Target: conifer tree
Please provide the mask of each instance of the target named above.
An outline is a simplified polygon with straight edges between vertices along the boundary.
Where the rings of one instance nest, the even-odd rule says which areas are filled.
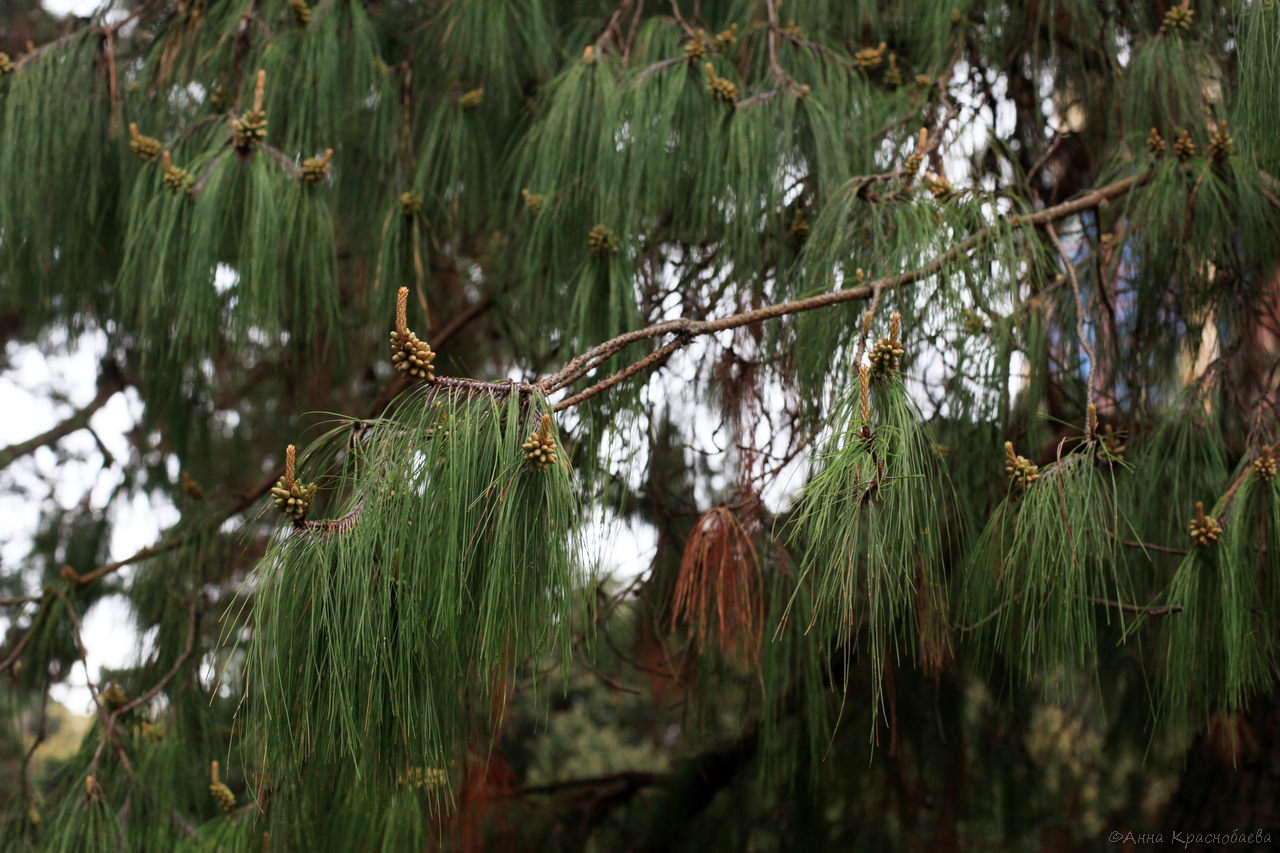
[[[1,840],[13,850],[807,849],[1080,849],[1111,832],[1280,832],[1274,786],[1280,753],[1280,441],[1276,405],[1280,331],[1280,4],[1267,0],[864,1],[860,0],[109,0],[91,17],[54,22],[28,7],[0,45],[0,320],[14,352],[104,341],[95,397],[50,430],[0,449],[6,484],[48,480],[31,553],[0,570]],[[56,495],[66,442],[118,394],[134,403],[128,455],[97,454],[111,494]],[[85,614],[111,596],[126,599],[142,653],[126,668],[90,672]],[[94,719],[75,754],[41,765],[32,758],[51,729],[51,689],[75,676],[91,690]],[[112,553],[111,536],[140,502],[178,520],[137,553]],[[602,532],[621,526],[656,544],[637,556]]]

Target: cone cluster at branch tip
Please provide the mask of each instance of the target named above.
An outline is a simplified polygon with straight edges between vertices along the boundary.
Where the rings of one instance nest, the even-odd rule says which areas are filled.
[[[304,181],[309,184],[315,184],[324,180],[328,173],[333,153],[333,149],[326,149],[324,156],[319,158],[313,157],[304,159],[301,166],[301,174]]]
[[[1189,530],[1191,538],[1197,545],[1210,546],[1216,543],[1222,531],[1220,523],[1214,518],[1205,514],[1203,508],[1203,503],[1198,501],[1196,505],[1196,516],[1190,520]]]
[[[923,164],[924,161],[925,151],[928,141],[928,132],[926,128],[921,128],[916,149],[909,157],[904,166],[904,171],[908,178],[914,178]]]
[[[714,38],[712,44],[712,50],[717,53],[724,53],[736,43],[736,34],[738,27],[737,23],[732,23],[729,28],[717,34]]]
[[[880,66],[883,60],[886,47],[886,43],[882,41],[877,47],[869,47],[858,50],[853,57],[853,65],[857,68],[864,71],[871,71]]]
[[[390,334],[390,343],[392,354],[392,361],[396,369],[410,377],[424,380],[429,382],[434,381],[433,362],[436,355],[427,342],[420,340],[416,334],[410,331],[404,337],[394,329]]]
[[[390,334],[390,342],[393,364],[397,370],[409,377],[430,382],[434,381],[433,364],[436,355],[427,342],[423,341],[407,327],[407,308],[408,288],[401,287],[397,293],[396,327]]]
[[[797,208],[790,229],[790,233],[795,242],[802,243],[806,241],[810,230],[810,226],[803,208]]]
[[[130,146],[137,157],[144,162],[154,161],[160,154],[163,145],[158,139],[148,136],[142,135],[138,132],[136,123],[130,123],[129,128],[131,137]]]
[[[934,198],[940,201],[948,201],[954,194],[954,187],[945,177],[939,176],[929,171],[926,175],[925,180],[926,188]]]
[[[318,490],[317,483],[303,484],[297,482],[295,474],[295,445],[287,446],[285,470],[284,474],[271,490],[275,506],[278,511],[297,520],[304,519],[311,507]]]
[[[305,518],[309,511],[318,490],[317,484],[313,483],[304,485],[296,482],[286,487],[285,478],[281,478],[271,490],[276,508],[284,514],[300,520]]]
[[[422,197],[419,193],[411,191],[406,191],[400,195],[399,199],[402,215],[410,217],[420,212],[422,207]]]
[[[1171,30],[1179,35],[1184,31],[1189,30],[1193,22],[1194,12],[1190,7],[1190,0],[1185,0],[1180,5],[1170,8],[1165,15],[1160,30],[1161,34]]]
[[[879,339],[870,350],[869,357],[872,378],[879,379],[895,373],[899,370],[901,359],[905,351],[899,339],[901,324],[900,314],[894,313],[892,317],[890,335]]]
[[[14,67],[10,57],[7,53],[0,52],[0,74],[8,74],[12,72]]]
[[[596,224],[589,233],[589,245],[592,252],[596,257],[603,258],[620,251],[619,239],[614,231],[602,224]]]
[[[962,310],[961,327],[968,336],[978,336],[987,333],[987,326],[984,317],[977,311],[971,308],[966,308]]]
[[[1234,139],[1228,133],[1226,121],[1221,121],[1216,127],[1210,138],[1208,153],[1213,160],[1220,162],[1235,153]]]
[[[165,186],[175,195],[186,190],[192,180],[191,175],[184,169],[177,167],[172,164],[169,152],[165,151],[162,156],[164,169],[163,180]]]
[[[1182,133],[1174,144],[1174,152],[1180,161],[1184,161],[1196,154],[1196,148],[1188,130],[1184,129]]]
[[[550,432],[551,416],[544,413],[539,429],[532,433],[522,445],[525,460],[530,471],[541,471],[557,462],[557,455],[555,441]]]
[[[163,739],[165,731],[162,725],[154,725],[144,720],[141,724],[141,734],[144,739],[151,743],[157,743]]]
[[[212,93],[209,98],[209,106],[214,113],[222,113],[226,111],[229,105],[228,98],[225,86],[220,82],[218,86]]]
[[[299,26],[305,26],[310,22],[311,16],[311,11],[304,0],[290,0],[289,5],[295,21]]]
[[[463,93],[459,98],[459,104],[463,111],[469,112],[474,110],[483,102],[484,88],[477,88]]]
[[[243,153],[248,151],[256,144],[266,139],[267,131],[267,120],[263,107],[263,97],[265,85],[265,70],[259,70],[254,95],[253,107],[232,122],[233,144],[236,149]]]
[[[404,775],[400,780],[401,784],[420,790],[444,786],[446,779],[446,771],[442,768],[430,768],[412,767],[407,769]]]
[[[127,704],[128,700],[127,695],[116,680],[112,680],[106,688],[101,693],[101,699],[108,709],[115,711]]]
[[[1146,143],[1146,147],[1149,152],[1155,156],[1160,156],[1166,151],[1166,143],[1156,127],[1152,127]]]
[[[1110,462],[1123,461],[1127,447],[1124,441],[1124,433],[1115,430],[1111,424],[1106,424],[1099,438],[1101,442],[1097,453],[1103,461]]]
[[[236,804],[235,796],[231,790],[218,779],[218,762],[214,761],[211,765],[211,777],[210,792],[216,802],[225,813],[229,814],[234,811]]]
[[[702,61],[707,56],[708,48],[704,30],[698,29],[693,38],[685,44],[684,51],[685,58],[690,62],[694,63]]]
[[[526,188],[521,190],[521,195],[525,203],[526,207],[531,213],[535,214],[539,213],[545,199],[545,194],[540,194],[532,193]]]
[[[1277,474],[1277,463],[1272,454],[1270,447],[1264,445],[1259,456],[1252,464],[1252,471],[1259,479],[1269,482]]]
[[[887,85],[896,87],[901,85],[902,81],[901,71],[897,63],[896,53],[891,52],[888,56],[888,64],[884,76],[884,81]]]
[[[729,106],[735,105],[738,99],[738,90],[736,84],[725,78],[716,76],[712,63],[708,62],[705,67],[709,80],[707,90],[714,98]]]
[[[194,500],[198,501],[203,499],[203,490],[199,483],[192,478],[187,471],[181,472],[181,480],[183,489],[187,496]]]
[[[1006,441],[1004,446],[1006,454],[1006,471],[1010,478],[1011,485],[1024,489],[1028,488],[1039,478],[1038,467],[1026,458],[1016,454],[1011,442]]]

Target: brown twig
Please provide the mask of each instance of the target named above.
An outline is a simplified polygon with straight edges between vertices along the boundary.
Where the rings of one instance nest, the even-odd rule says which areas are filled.
[[[655,62],[645,68],[639,72],[633,81],[632,88],[638,88],[641,83],[650,76],[669,67],[687,64],[687,59],[683,56],[679,56]]]
[[[1147,551],[1152,551],[1177,555],[1185,555],[1189,553],[1189,550],[1159,545],[1138,541],[1121,538],[1109,532],[1109,535],[1122,545],[1127,547],[1138,548]]]
[[[295,180],[301,181],[303,176],[299,167],[295,164],[293,160],[277,149],[263,142],[259,142],[258,147],[266,154],[278,162],[286,173]]]
[[[777,37],[779,30],[776,4],[775,0],[766,0],[766,6],[769,23],[767,37],[767,44],[770,68],[772,75],[782,84],[791,89],[794,93],[801,94],[807,93],[807,88],[801,86],[789,76],[781,66],[778,59],[777,44]]]
[[[679,335],[676,339],[629,366],[600,381],[583,391],[559,402],[552,407],[552,411],[556,412],[575,406],[642,371],[660,366],[672,354],[687,343],[686,335]]]
[[[615,33],[618,29],[617,25],[621,16],[634,0],[622,0],[614,10],[607,20],[600,36],[591,46],[593,55],[598,57],[604,44],[613,33],[615,43],[622,44]]]
[[[1162,605],[1137,605],[1129,603],[1113,601],[1101,598],[1088,596],[1083,599],[1091,604],[1113,608],[1127,612],[1155,615],[1161,615],[1170,613],[1179,612],[1185,609],[1183,605],[1170,604]]]
[[[677,0],[671,0],[673,16],[689,38],[695,37],[695,31],[691,24],[683,18],[679,10]]]

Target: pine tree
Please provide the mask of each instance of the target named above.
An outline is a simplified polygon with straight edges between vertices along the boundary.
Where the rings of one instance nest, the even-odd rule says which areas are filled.
[[[0,450],[10,484],[122,393],[139,412],[127,457],[99,454],[117,489],[64,504],[49,490],[29,557],[2,570],[0,839],[16,850],[803,849],[1079,848],[1114,831],[1279,831],[1280,499],[1275,371],[1280,362],[1280,3],[789,0],[436,0],[110,0],[90,18],[53,23],[28,9],[0,46],[0,323],[13,343],[51,353],[79,340],[105,340],[95,398],[51,430]],[[125,669],[90,673],[82,626],[89,609],[109,596],[126,596],[145,654]],[[49,729],[51,688],[76,674],[89,680],[95,720],[76,753],[39,771],[31,757]],[[156,543],[132,554],[110,554],[111,533],[137,498],[178,510]],[[600,530],[619,523],[654,536],[652,554],[611,553]]]

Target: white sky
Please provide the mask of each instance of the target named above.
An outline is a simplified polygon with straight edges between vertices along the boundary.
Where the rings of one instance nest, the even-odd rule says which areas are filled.
[[[91,432],[82,430],[63,438],[57,446],[71,454],[70,460],[60,465],[53,450],[44,447],[0,470],[0,574],[12,574],[25,564],[39,520],[39,511],[49,497],[63,508],[71,508],[87,498],[93,508],[105,507],[121,478],[118,469],[104,468],[102,454]],[[70,344],[55,339],[42,346],[6,344],[6,354],[12,368],[0,375],[0,411],[21,413],[20,417],[0,418],[0,447],[30,439],[55,425],[94,397],[98,363],[106,346],[105,336],[97,332]],[[84,638],[93,678],[98,681],[100,667],[119,667],[129,662],[139,651],[127,604],[115,595],[98,603],[83,617]],[[172,524],[178,517],[172,506],[156,506],[143,497],[113,505],[114,520],[108,558],[120,559],[157,540],[161,524]],[[142,407],[135,394],[118,393],[90,419],[90,426],[117,461],[127,464],[130,457],[125,433],[134,427]],[[76,667],[67,683],[56,686],[52,695],[75,712],[86,713],[90,702],[82,667]],[[52,389],[66,397],[66,403],[54,404],[49,397]],[[9,613],[0,614],[0,625],[6,624]]]
[[[96,0],[43,0],[43,6],[49,11],[56,14],[69,14],[88,15],[101,4]]]

